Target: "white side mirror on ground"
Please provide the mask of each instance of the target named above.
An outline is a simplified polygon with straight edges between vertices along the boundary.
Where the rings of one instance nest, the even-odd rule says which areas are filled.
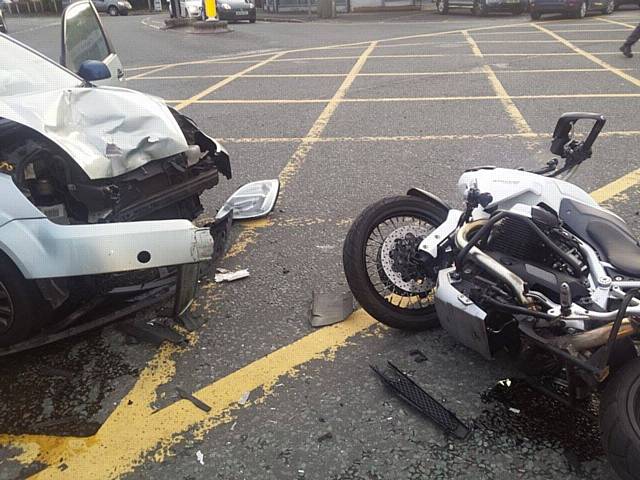
[[[229,197],[217,214],[215,219],[220,219],[232,211],[233,220],[242,220],[259,218],[268,215],[274,208],[278,197],[280,186],[279,180],[274,179],[252,182],[241,187]]]

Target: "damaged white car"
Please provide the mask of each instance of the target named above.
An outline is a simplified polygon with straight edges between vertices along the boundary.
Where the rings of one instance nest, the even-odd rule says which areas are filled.
[[[267,215],[275,205],[279,187],[277,179],[247,184],[230,198],[212,222],[198,227],[192,223],[204,211],[198,196],[218,183],[220,174],[231,179],[229,156],[222,146],[199,129],[192,120],[167,107],[161,99],[122,88],[97,84],[119,84],[123,76],[122,66],[90,1],[72,3],[63,14],[63,52],[61,62],[66,69],[6,35],[0,35],[0,259],[0,354],[36,346],[113,321],[156,302],[175,296],[175,316],[182,315],[193,300],[201,262],[207,262],[222,252],[232,217],[239,219]]]

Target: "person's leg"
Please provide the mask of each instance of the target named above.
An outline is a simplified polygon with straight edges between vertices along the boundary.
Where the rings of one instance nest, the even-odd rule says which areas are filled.
[[[640,38],[640,23],[629,36],[625,42],[620,48],[621,51],[626,57],[630,58],[634,55],[631,52],[631,48]]]

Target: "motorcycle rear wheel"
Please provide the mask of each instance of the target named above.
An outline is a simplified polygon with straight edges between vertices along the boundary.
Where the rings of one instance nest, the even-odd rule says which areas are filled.
[[[619,370],[613,372],[605,387],[600,400],[600,425],[602,445],[613,468],[622,480],[637,480],[640,469],[640,358],[636,358],[630,361]]]
[[[416,331],[432,328],[439,325],[433,300],[436,278],[436,272],[429,276],[406,280],[395,270],[399,255],[407,254],[402,248],[411,249],[432,230],[445,221],[448,212],[445,208],[425,198],[409,196],[397,196],[381,200],[367,207],[352,224],[343,246],[343,261],[345,273],[349,286],[359,304],[377,320],[393,328]],[[410,247],[403,247],[403,242],[409,243]]]

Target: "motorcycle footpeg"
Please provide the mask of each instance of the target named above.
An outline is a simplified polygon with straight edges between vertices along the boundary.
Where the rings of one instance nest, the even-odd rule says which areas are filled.
[[[391,371],[389,374],[384,373],[375,366],[370,364],[371,369],[378,375],[385,385],[393,390],[405,401],[429,418],[446,432],[460,439],[465,439],[471,430],[459,420],[454,413],[450,411],[443,406],[431,396],[408,376],[392,363],[388,360],[388,365]]]

